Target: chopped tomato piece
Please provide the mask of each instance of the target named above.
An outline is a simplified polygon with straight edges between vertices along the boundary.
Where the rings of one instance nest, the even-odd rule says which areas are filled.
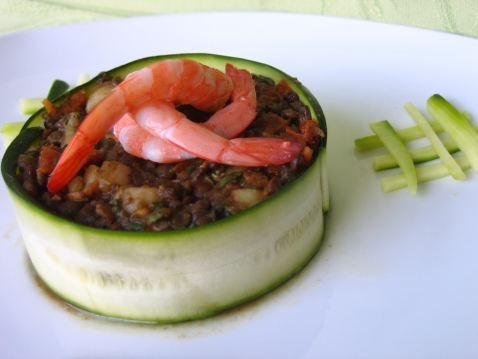
[[[36,170],[42,173],[49,174],[53,171],[55,167],[57,162],[61,155],[62,154],[51,147],[43,146],[42,149],[41,154],[39,158],[38,169]]]
[[[86,103],[86,93],[85,89],[81,89],[81,90],[74,94],[69,98],[64,100],[59,110],[62,115],[77,111],[85,107]]]
[[[75,110],[83,108],[86,106],[86,90],[84,89],[82,89],[73,95],[72,96],[70,100],[70,104]]]
[[[293,90],[289,87],[289,86],[285,80],[281,80],[277,86],[277,88],[278,92],[282,95],[284,95],[288,92]]]
[[[58,107],[57,107],[47,99],[44,99],[42,102],[45,107],[46,110],[49,115],[53,115],[57,114],[58,110]]]
[[[288,138],[290,138],[295,141],[299,143],[303,146],[306,146],[307,143],[304,135],[294,130],[292,127],[286,126],[286,130],[284,135],[280,136],[285,139]]]
[[[307,143],[312,144],[317,143],[318,137],[324,137],[324,133],[323,132],[315,121],[309,120],[305,120],[307,121],[303,121],[300,125],[300,129],[301,133],[305,136]]]

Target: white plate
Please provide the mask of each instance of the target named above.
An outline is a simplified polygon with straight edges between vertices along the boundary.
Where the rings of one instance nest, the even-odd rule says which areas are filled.
[[[333,358],[478,358],[478,238],[476,232],[478,177],[469,170],[467,180],[458,182],[448,178],[420,185],[417,196],[411,196],[406,189],[388,194],[381,193],[380,178],[389,173],[375,174],[372,169],[372,156],[380,151],[357,155],[353,148],[353,139],[370,134],[368,122],[388,119],[397,129],[414,125],[401,106],[411,100],[423,111],[429,95],[440,93],[457,107],[478,117],[478,41],[473,39],[419,29],[329,17],[272,13],[204,13],[148,17],[79,24],[29,31],[0,37],[0,118],[1,122],[25,120],[19,109],[19,98],[44,96],[55,77],[74,84],[81,72],[96,73],[144,56],[188,52],[207,52],[243,57],[271,64],[300,79],[319,99],[327,118],[331,210],[327,218],[326,240],[318,254],[300,275],[269,295],[211,319],[176,325],[129,325],[102,320],[75,311],[48,294],[32,275],[4,186],[1,187],[0,294],[0,357],[7,358]]]

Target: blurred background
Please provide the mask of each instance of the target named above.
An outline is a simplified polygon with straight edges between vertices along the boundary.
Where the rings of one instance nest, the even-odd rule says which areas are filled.
[[[317,0],[200,0],[134,0],[16,0],[0,0],[0,35],[18,31],[72,23],[94,21],[124,17],[179,13],[225,11],[257,11],[303,13],[352,18],[419,27],[478,38],[478,1],[474,0]],[[278,24],[279,29],[287,24]]]

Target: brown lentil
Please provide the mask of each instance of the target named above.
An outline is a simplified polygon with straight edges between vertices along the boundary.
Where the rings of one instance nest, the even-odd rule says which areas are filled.
[[[243,167],[229,166],[197,158],[170,164],[156,163],[135,157],[125,152],[120,143],[110,134],[99,141],[85,166],[78,174],[59,194],[52,196],[46,188],[48,175],[37,170],[43,146],[52,146],[55,151],[62,152],[64,133],[70,117],[81,120],[85,117],[86,95],[81,91],[68,98],[57,108],[44,115],[45,128],[38,147],[19,156],[17,163],[20,170],[17,178],[27,192],[56,214],[80,224],[113,230],[140,231],[164,231],[204,225],[235,214],[247,208],[244,204],[234,202],[232,194],[235,190],[250,189],[259,190],[262,200],[275,193],[294,180],[309,166],[301,152],[288,164],[263,167]],[[257,97],[257,115],[255,121],[239,136],[244,137],[273,137],[296,141],[314,150],[318,149],[323,132],[315,125],[304,122],[313,120],[309,108],[300,102],[299,96],[284,83],[277,87],[270,78],[253,75]],[[117,163],[116,168],[126,165],[130,172],[126,184],[110,183],[106,186],[88,183],[85,173],[95,166],[100,174],[102,165],[107,162]],[[200,111],[190,106],[181,105],[176,108],[193,121],[199,123],[208,120],[212,114]],[[137,198],[118,195],[131,187],[137,188],[142,195]],[[112,78],[105,74],[97,84],[111,81],[115,86],[122,81],[118,78]]]

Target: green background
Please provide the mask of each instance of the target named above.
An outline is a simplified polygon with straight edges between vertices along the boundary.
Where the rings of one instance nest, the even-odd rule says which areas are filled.
[[[0,0],[0,35],[18,31],[65,24],[144,15],[219,11],[263,11],[317,14],[369,20],[431,29],[478,38],[478,0],[472,0],[292,0],[134,0]]]

